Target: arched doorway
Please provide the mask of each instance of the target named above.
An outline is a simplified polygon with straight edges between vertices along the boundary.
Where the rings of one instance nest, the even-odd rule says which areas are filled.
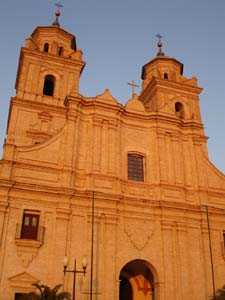
[[[155,295],[154,283],[155,281],[154,276],[151,270],[150,264],[144,260],[137,259],[130,262],[125,265],[121,270],[119,280],[120,280],[119,295],[119,300],[156,300]]]

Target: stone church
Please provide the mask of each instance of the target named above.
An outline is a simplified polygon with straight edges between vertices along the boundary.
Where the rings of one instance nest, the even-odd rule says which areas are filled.
[[[3,156],[0,162],[0,300],[19,300],[27,293],[34,290],[33,283],[40,281],[52,287],[60,283],[79,300],[206,300],[225,283],[225,176],[208,159],[207,140],[201,118],[199,96],[202,90],[195,77],[189,78],[184,76],[183,64],[176,59],[165,55],[159,40],[158,53],[142,67],[142,88],[139,95],[134,93],[130,100],[124,105],[118,102],[107,88],[101,95],[85,97],[79,93],[79,81],[85,66],[82,51],[78,49],[75,36],[63,29],[56,20],[51,26],[40,26],[36,28],[21,49],[15,86],[16,94],[11,98]],[[86,275],[82,270],[82,261],[85,256],[87,260]],[[67,268],[64,265],[66,256],[68,260]],[[75,289],[73,283],[76,278]]]

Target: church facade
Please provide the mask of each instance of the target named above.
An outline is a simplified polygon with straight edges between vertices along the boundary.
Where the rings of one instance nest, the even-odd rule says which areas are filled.
[[[159,51],[158,55],[142,67],[142,92],[138,95],[134,94],[125,105],[120,104],[107,89],[100,95],[88,98],[79,94],[79,80],[85,65],[81,51],[77,47],[75,37],[63,29],[57,23],[52,26],[37,27],[27,40],[21,50],[16,81],[16,95],[11,99],[3,157],[0,163],[0,300],[17,300],[35,288],[31,284],[40,280],[51,287],[62,282],[64,289],[73,293],[73,273],[63,273],[63,259],[66,255],[69,260],[68,269],[73,270],[75,258],[78,269],[82,269],[82,260],[85,256],[88,262],[86,275],[77,274],[75,294],[77,300],[204,300],[209,299],[215,289],[220,288],[225,282],[225,177],[208,159],[207,142],[201,118],[199,96],[202,90],[198,85],[197,78],[186,78],[183,74],[183,64]]]

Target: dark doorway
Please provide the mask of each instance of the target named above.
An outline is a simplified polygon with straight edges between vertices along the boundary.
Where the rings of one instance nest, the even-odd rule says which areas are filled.
[[[129,281],[129,280],[122,276],[120,276],[120,285],[119,300],[125,300],[123,299],[129,300],[133,300],[132,289],[131,285]]]
[[[29,294],[25,293],[15,293],[15,295],[14,300],[26,300],[27,299],[27,295]]]
[[[156,300],[155,279],[152,271],[152,267],[147,261],[138,259],[128,262],[121,270],[119,280],[120,280],[119,293],[119,300],[134,300],[141,299],[152,300]]]

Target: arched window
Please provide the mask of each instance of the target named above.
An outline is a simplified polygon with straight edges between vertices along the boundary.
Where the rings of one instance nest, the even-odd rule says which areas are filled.
[[[168,74],[169,73],[164,73],[164,79],[167,79],[165,80],[169,79]]]
[[[44,45],[44,52],[48,52],[49,50],[49,45],[50,44],[46,43]]]
[[[183,117],[184,119],[184,111],[183,104],[179,102],[176,102],[175,105],[175,112],[176,116],[182,119]]]
[[[63,49],[64,51],[63,47],[59,47],[58,51],[58,55],[61,56],[63,55]]]
[[[128,179],[131,180],[140,181],[144,181],[144,158],[142,155],[131,153],[129,153],[128,156]]]
[[[52,96],[54,95],[55,79],[56,78],[52,75],[46,75],[44,82],[43,93],[43,95]]]

